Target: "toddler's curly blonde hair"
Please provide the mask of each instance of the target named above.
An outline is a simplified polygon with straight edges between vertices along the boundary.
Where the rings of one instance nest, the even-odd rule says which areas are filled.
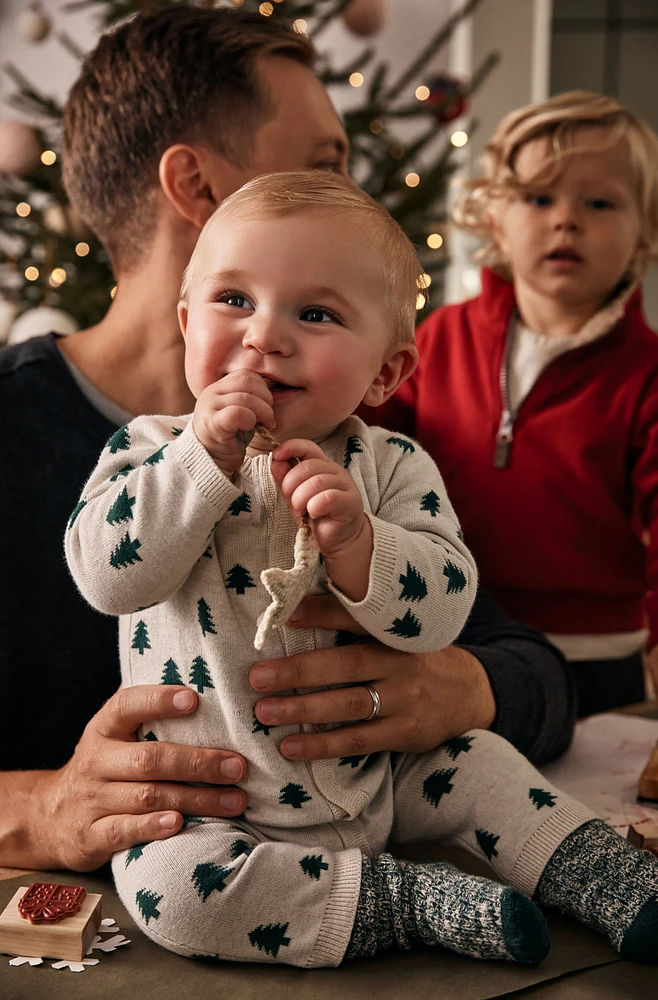
[[[621,141],[626,142],[634,175],[636,196],[641,222],[640,251],[633,265],[633,279],[642,276],[649,258],[658,256],[658,136],[646,124],[613,98],[585,91],[570,91],[541,102],[525,106],[510,113],[502,119],[485,150],[482,160],[483,176],[466,182],[464,191],[454,207],[453,218],[458,226],[489,242],[473,255],[478,260],[509,276],[507,261],[492,237],[492,224],[496,201],[525,190],[515,171],[516,155],[527,142],[544,137],[548,140],[550,152],[538,174],[531,179],[534,184],[549,185],[559,174],[567,157],[583,151],[583,146],[574,146],[574,137],[580,128],[601,128],[601,142],[592,144],[592,150],[609,148]]]

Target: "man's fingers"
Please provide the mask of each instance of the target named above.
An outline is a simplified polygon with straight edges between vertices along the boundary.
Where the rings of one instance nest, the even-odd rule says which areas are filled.
[[[329,759],[365,755],[384,750],[401,749],[399,719],[395,725],[389,720],[379,718],[370,722],[316,734],[296,734],[282,740],[279,749],[283,756],[291,760],[304,760]]]
[[[256,703],[254,711],[259,721],[267,725],[289,725],[303,723],[310,724],[343,722],[366,719],[372,711],[373,701],[369,692],[362,684],[328,691],[314,692],[303,695],[264,699]]]
[[[198,695],[190,688],[168,685],[140,685],[132,687],[119,689],[103,706],[90,722],[88,728],[92,728],[98,734],[107,738],[127,740],[134,739],[135,732],[141,724],[161,719],[183,717],[190,715],[196,709],[198,702]]]
[[[372,652],[373,646],[365,644],[355,644],[296,654],[283,659],[270,660],[257,663],[250,669],[249,678],[251,686],[256,693],[281,691],[293,688],[317,688],[335,684],[356,684],[366,682],[376,682],[377,678],[372,676],[375,668],[379,678],[387,677],[396,670],[404,670],[404,659],[410,655],[381,646],[375,662]]]
[[[321,628],[341,630],[364,636],[369,634],[349,613],[334,595],[314,595],[305,598],[295,610],[287,623],[292,626],[302,628]]]
[[[114,782],[105,793],[105,805],[108,815],[112,816],[114,810],[127,810],[134,816],[152,814],[164,811],[180,813],[184,816],[201,816],[228,817],[239,815],[247,807],[247,795],[243,790],[233,787],[224,788],[200,787],[163,782],[140,782],[132,783]]]
[[[182,816],[175,812],[161,812],[145,815],[117,815],[105,816],[95,822],[90,831],[90,843],[93,847],[89,854],[89,862],[80,864],[77,870],[92,870],[104,861],[109,859],[114,852],[169,837],[180,831],[184,821]]]
[[[188,746],[161,741],[144,741],[119,744],[113,746],[111,754],[106,755],[103,761],[102,776],[104,780],[119,781],[159,781],[202,782],[215,785],[231,784],[245,780],[248,765],[240,755],[226,751]]]

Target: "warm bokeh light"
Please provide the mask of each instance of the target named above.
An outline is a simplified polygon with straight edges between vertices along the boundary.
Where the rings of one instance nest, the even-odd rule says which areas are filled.
[[[349,77],[349,84],[353,87],[359,87],[363,84],[364,80],[364,76],[358,72],[353,72]]]
[[[16,207],[16,211],[17,215],[21,217],[28,217],[31,211],[31,206],[25,202],[20,202]]]
[[[369,128],[372,133],[377,134],[381,133],[384,127],[383,122],[379,119],[375,119],[370,122]]]
[[[432,282],[431,276],[427,273],[422,273],[418,279],[418,285],[421,289],[425,289],[429,288]]]
[[[426,298],[425,293],[419,292],[416,299],[416,309],[419,310],[425,307],[426,303]]]
[[[57,157],[55,152],[51,150],[45,150],[41,155],[40,159],[43,164],[48,166],[53,165],[56,161]]]
[[[405,154],[405,148],[400,145],[396,145],[391,147],[390,154],[394,159],[402,159]]]
[[[422,85],[416,88],[415,93],[416,98],[420,101],[425,101],[430,95],[430,90],[426,85]]]
[[[36,281],[39,277],[39,270],[35,267],[31,266],[26,269],[24,273],[26,279],[30,281]]]
[[[67,276],[66,272],[62,267],[54,268],[49,277],[49,282],[53,287],[57,287],[62,284],[66,280]]]
[[[405,184],[412,188],[416,187],[420,182],[420,176],[415,172],[409,172],[405,177]]]
[[[450,140],[453,146],[458,147],[462,147],[466,145],[468,141],[468,136],[466,132],[459,130],[451,134]]]
[[[111,289],[110,294],[111,299],[114,299],[116,295],[117,290],[117,286],[116,285]]]
[[[302,34],[306,34],[308,26],[307,21],[302,18],[299,18],[294,21],[292,26],[295,32]]]
[[[259,11],[262,16],[268,17],[272,15],[274,9],[272,3],[268,2],[260,3]]]
[[[443,237],[437,233],[429,234],[426,241],[428,246],[432,249],[439,249],[443,244]]]
[[[90,251],[89,245],[85,242],[79,242],[75,247],[75,252],[78,256],[83,257],[88,255]]]

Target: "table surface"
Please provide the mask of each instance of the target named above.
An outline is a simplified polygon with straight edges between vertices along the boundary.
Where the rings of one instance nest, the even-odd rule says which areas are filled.
[[[396,957],[390,953],[376,959],[342,966],[337,970],[306,971],[272,966],[226,964],[221,970],[204,968],[157,948],[133,927],[126,929],[136,937],[146,956],[156,949],[152,963],[126,966],[127,953],[120,957],[110,978],[110,962],[101,987],[97,968],[80,975],[50,972],[52,996],[100,998],[122,997],[127,983],[140,992],[138,983],[151,990],[184,975],[187,987],[179,986],[172,992],[178,997],[209,996],[204,987],[214,982],[213,996],[249,1000],[266,991],[270,1000],[296,995],[299,1000],[332,1000],[337,997],[369,999],[374,991],[380,1000],[427,994],[440,999],[484,1000],[501,996],[550,1000],[655,1000],[658,996],[658,970],[619,960],[595,933],[553,914],[549,916],[556,957],[540,976],[516,966],[505,968],[503,963],[481,963],[444,952],[432,962],[430,950]],[[36,971],[27,966],[9,970],[0,959],[0,994],[4,1000],[29,1000],[37,987]],[[123,930],[129,921],[106,875],[98,884],[97,872],[90,876],[68,872],[57,874],[65,881],[81,881],[92,891],[103,891],[119,912]],[[26,877],[0,889],[0,895],[6,906],[13,888],[35,876],[52,880],[47,874],[0,867],[0,882]],[[658,700],[631,706],[617,712],[658,719]],[[569,961],[569,944],[575,960]],[[587,959],[581,963],[578,958],[587,953]],[[38,986],[45,986],[45,981],[39,977]],[[112,956],[101,956],[105,964]]]

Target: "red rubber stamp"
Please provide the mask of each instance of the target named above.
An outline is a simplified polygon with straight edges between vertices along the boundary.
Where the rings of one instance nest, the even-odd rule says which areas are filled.
[[[53,883],[37,883],[32,884],[19,901],[18,908],[20,915],[32,923],[57,922],[79,912],[86,894],[86,889],[82,886]]]

